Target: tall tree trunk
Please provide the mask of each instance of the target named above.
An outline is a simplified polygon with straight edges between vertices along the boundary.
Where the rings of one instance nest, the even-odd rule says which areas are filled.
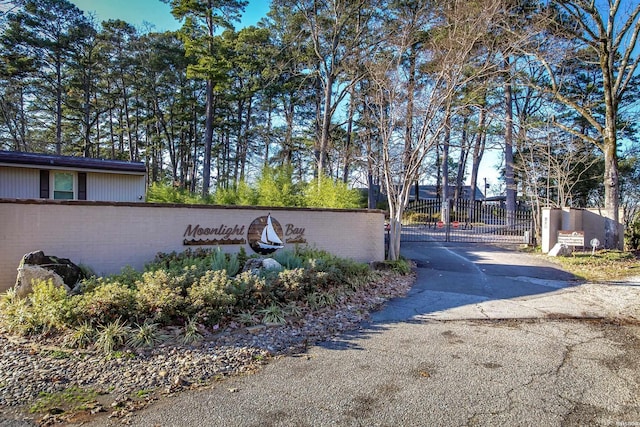
[[[471,200],[476,200],[475,196],[477,191],[477,185],[480,161],[481,162],[484,152],[486,140],[486,130],[485,132],[486,119],[485,108],[481,106],[478,121],[478,128],[473,148],[472,158],[471,177],[470,186],[471,184]],[[483,189],[483,193],[487,190]]]
[[[463,189],[465,174],[469,151],[468,134],[467,128],[469,121],[469,113],[465,113],[463,120],[463,126],[461,140],[460,153],[457,170],[454,200],[464,199]],[[471,199],[473,199],[473,195],[471,195]]]
[[[57,54],[56,57],[56,124],[56,128],[55,132],[56,136],[55,147],[57,156],[61,154],[62,138],[62,76],[61,63],[62,59]]]
[[[514,172],[513,141],[513,103],[511,77],[510,63],[508,57],[505,61],[505,86],[504,91],[505,113],[505,145],[504,149],[505,153],[505,174],[506,196],[507,225],[512,226],[515,222],[516,200],[516,192]]]
[[[83,152],[84,157],[91,157],[91,122],[90,102],[91,98],[91,75],[89,72],[89,75],[85,77],[83,87],[83,114],[84,128],[83,143],[84,147]]]
[[[204,148],[203,171],[203,175],[202,196],[207,197],[209,193],[211,178],[211,162],[213,138],[214,101],[213,92],[213,82],[209,79],[206,83],[206,111]]]
[[[242,140],[242,146],[240,162],[240,173],[239,180],[244,182],[245,178],[247,159],[247,155],[249,148],[249,130],[251,127],[251,119],[253,112],[253,97],[249,97],[248,101],[247,110],[243,135]]]
[[[269,100],[267,115],[267,126],[265,136],[264,134],[265,142],[264,160],[263,163],[266,167],[269,163],[269,154],[271,141],[272,125],[272,117],[273,103]]]
[[[332,115],[332,98],[333,92],[334,76],[330,74],[327,77],[326,85],[324,88],[324,101],[322,109],[322,113],[320,133],[320,137],[317,152],[318,177],[325,173],[327,166],[327,153],[329,144],[330,130]]]
[[[449,173],[448,169],[449,151],[451,136],[451,115],[449,110],[447,110],[445,121],[446,121],[444,133],[444,138],[442,146],[442,155],[441,162],[442,178],[441,201],[442,199],[441,210],[441,220],[447,223],[449,222]]]
[[[603,54],[600,59],[602,63],[601,67],[603,71],[603,89],[605,101],[605,126],[603,130],[603,149],[605,160],[604,170],[605,208],[606,221],[605,224],[605,240],[604,244],[606,248],[619,248],[620,235],[618,225],[620,220],[619,213],[619,201],[620,197],[618,161],[617,156],[617,136],[616,131],[618,106],[613,85],[613,76],[607,71],[613,69],[613,52],[605,52],[608,54]],[[640,22],[635,26],[640,28]]]
[[[605,227],[605,240],[604,244],[606,248],[619,248],[620,235],[618,225],[620,221],[619,210],[619,181],[618,170],[617,147],[615,128],[606,126],[605,133],[604,147],[605,163],[604,181],[605,193],[605,214],[606,218]]]
[[[415,77],[416,71],[416,50],[415,45],[411,47],[409,55],[409,64],[407,89],[407,101],[405,117],[404,150],[404,164],[406,168],[411,162],[411,157],[413,150],[413,125],[414,103],[414,97],[416,81]],[[416,180],[416,201],[419,197],[418,184],[419,180]],[[413,183],[405,183],[405,185],[410,185]]]
[[[349,111],[347,121],[347,131],[345,144],[344,157],[344,165],[342,181],[347,184],[348,178],[350,168],[349,167],[351,159],[351,148],[352,140],[353,124],[355,112],[355,86],[350,91],[350,98]]]

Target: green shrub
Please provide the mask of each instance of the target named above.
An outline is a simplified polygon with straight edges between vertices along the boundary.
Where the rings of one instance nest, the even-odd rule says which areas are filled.
[[[249,258],[244,247],[245,246],[241,246],[237,254],[238,263],[241,269],[242,268],[243,268]]]
[[[633,220],[629,221],[626,225],[625,230],[625,246],[627,250],[631,250],[635,251],[640,249],[640,218],[636,215]]]
[[[136,282],[140,280],[143,274],[130,266],[124,266],[119,274],[115,274],[104,277],[97,277],[93,275],[89,276],[81,282],[81,286],[80,288],[82,293],[91,293],[96,289],[108,283],[117,282],[121,285],[130,288],[135,288]]]
[[[0,296],[0,326],[8,331],[20,334],[68,330],[64,343],[76,349],[94,346],[108,354],[127,344],[136,348],[153,346],[163,339],[161,325],[178,325],[186,319],[183,341],[191,343],[200,339],[199,325],[213,326],[224,320],[234,319],[244,324],[254,324],[261,321],[269,323],[282,323],[287,316],[300,316],[304,305],[314,308],[321,308],[334,303],[371,279],[372,272],[366,264],[339,258],[325,251],[307,247],[298,248],[294,251],[282,251],[273,256],[287,269],[267,272],[259,277],[247,271],[230,278],[227,268],[235,271],[248,258],[243,249],[236,255],[228,255],[219,250],[188,250],[183,253],[158,254],[153,262],[146,265],[144,274],[127,267],[120,274],[102,278],[91,277],[82,282],[83,294],[67,296],[65,291],[49,282],[35,284],[33,295],[23,299],[16,298],[14,290]],[[127,326],[136,322],[134,329]]]
[[[229,281],[225,290],[227,294],[232,295],[235,301],[235,307],[237,311],[247,310],[251,310],[257,307],[263,307],[271,303],[273,299],[267,288],[266,279],[255,275],[250,272],[242,272]]]
[[[411,265],[405,258],[401,258],[397,260],[385,260],[384,263],[387,268],[399,274],[404,275],[411,273]]]
[[[346,284],[356,287],[369,281],[371,276],[371,268],[366,264],[349,259],[341,258],[322,250],[315,249],[315,248],[306,247],[304,248],[298,248],[297,253],[304,261],[304,266],[312,272],[323,273],[310,278],[316,282],[321,289],[325,289],[332,286]]]
[[[204,250],[192,251],[188,250],[183,253],[177,254],[175,252],[168,254],[157,254],[154,262],[150,263],[145,266],[145,272],[162,270],[176,278],[176,285],[181,287],[184,291],[205,272],[211,269],[211,264],[214,253],[210,250]]]
[[[136,283],[137,292],[135,292],[135,297],[138,310],[137,315],[143,318],[149,317],[160,323],[168,324],[172,319],[176,318],[184,303],[184,298],[182,295],[182,285],[185,280],[183,275],[177,277],[164,270],[158,270],[151,272],[146,272],[142,275],[142,279]]]
[[[440,212],[434,213],[428,213],[412,211],[404,211],[402,219],[403,223],[410,224],[436,222],[440,220],[441,216]]]
[[[197,316],[197,319],[206,324],[212,325],[218,323],[225,314],[230,314],[232,308],[235,302],[235,296],[226,292],[232,280],[228,278],[225,270],[207,271],[192,287],[187,290],[187,304],[190,312]]]
[[[108,324],[119,319],[128,319],[135,316],[137,306],[136,305],[135,293],[132,289],[117,282],[107,282],[96,288],[92,292],[74,297],[76,301],[76,314],[78,322],[87,322],[93,325],[103,324]]]
[[[28,297],[33,317],[33,321],[37,328],[41,328],[44,330],[61,330],[65,328],[72,316],[70,301],[65,288],[57,286],[50,280],[47,281],[40,281],[33,284],[33,291]]]
[[[279,288],[280,292],[276,292],[278,298],[295,301],[300,300],[309,292],[313,290],[313,286],[308,279],[307,269],[299,268],[289,270],[280,271],[274,282],[274,290]]]
[[[301,246],[296,248],[296,254],[306,262],[307,264],[311,261],[316,261],[320,260],[325,261],[329,261],[334,260],[335,256],[326,251],[318,249],[313,247],[307,246]]]
[[[33,283],[33,291],[25,298],[18,298],[13,288],[6,292],[0,299],[0,322],[5,329],[18,334],[43,333],[62,331],[74,320],[73,302],[64,288],[54,285],[52,281],[38,281]]]
[[[362,194],[357,190],[348,188],[347,184],[333,179],[324,175],[317,180],[313,180],[306,185],[304,191],[304,205],[310,207],[335,208],[359,208],[362,204]]]
[[[13,287],[0,297],[0,318],[2,327],[10,332],[22,335],[37,331],[37,324],[32,313],[31,308],[26,298],[18,298]]]
[[[257,191],[249,186],[245,181],[241,181],[238,185],[228,188],[217,188],[213,197],[214,204],[225,205],[238,205],[249,206],[258,204],[258,198]]]
[[[188,249],[179,253],[175,252],[167,253],[157,253],[153,261],[145,266],[145,271],[154,271],[160,269],[171,270],[169,271],[179,272],[183,270],[187,267],[194,268],[198,270],[204,271],[210,268],[210,266],[214,250],[206,248],[198,248],[194,250]]]
[[[284,167],[274,168],[267,167],[263,168],[262,173],[256,184],[257,200],[257,205],[264,206],[303,206],[301,186],[293,181],[293,167],[289,166],[282,166]]]
[[[161,203],[190,204],[202,204],[207,203],[207,200],[184,189],[175,187],[171,185],[154,182],[147,191],[146,198],[146,202]]]

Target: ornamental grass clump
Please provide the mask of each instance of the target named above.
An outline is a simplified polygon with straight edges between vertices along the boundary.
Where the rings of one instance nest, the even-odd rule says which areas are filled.
[[[24,298],[19,298],[16,294],[15,289],[9,289],[0,299],[0,320],[3,328],[9,332],[20,335],[25,335],[36,330],[36,324],[34,323],[28,300]]]
[[[162,332],[159,324],[154,322],[150,319],[146,319],[142,324],[137,324],[131,329],[129,337],[127,341],[127,345],[134,348],[152,348],[168,339],[168,335]]]
[[[239,260],[237,255],[233,254],[227,254],[223,252],[219,248],[213,252],[211,262],[211,270],[224,270],[230,276],[235,276],[240,269],[240,265]]]
[[[281,325],[286,323],[285,313],[282,308],[277,304],[274,303],[259,311],[262,316],[262,323],[267,324],[274,324]]]
[[[129,336],[131,329],[122,319],[119,318],[114,321],[107,324],[98,326],[96,345],[97,348],[106,354],[110,354],[117,350],[123,348],[129,338]]]
[[[71,332],[65,337],[64,342],[67,347],[71,348],[75,348],[86,349],[93,345],[96,340],[97,332],[95,328],[89,323],[85,321],[79,325],[73,328]]]
[[[304,262],[303,258],[299,256],[296,252],[292,251],[284,250],[286,251],[277,252],[271,257],[280,263],[285,269],[290,270],[298,269],[303,267]]]
[[[193,318],[188,318],[185,324],[180,337],[180,341],[184,344],[188,345],[192,345],[199,342],[204,338],[200,330],[198,322]]]

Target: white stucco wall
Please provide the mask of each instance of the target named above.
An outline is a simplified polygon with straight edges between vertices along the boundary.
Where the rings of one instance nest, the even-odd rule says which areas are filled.
[[[74,262],[89,266],[99,275],[118,273],[126,264],[140,270],[160,252],[183,251],[188,247],[195,248],[199,246],[185,246],[185,240],[224,239],[224,234],[214,234],[219,230],[236,230],[228,237],[247,241],[242,244],[225,244],[220,246],[225,252],[237,252],[243,246],[249,255],[254,253],[249,244],[248,228],[253,221],[269,214],[282,228],[281,236],[286,249],[293,249],[295,244],[285,242],[302,238],[310,246],[326,250],[338,256],[365,262],[384,260],[384,214],[380,211],[261,208],[229,208],[225,207],[160,205],[141,203],[108,203],[76,201],[18,201],[0,200],[0,291],[8,289],[15,283],[16,269],[23,255],[36,250],[43,250],[46,254],[70,259]],[[207,235],[204,230],[196,238],[188,235],[188,230],[194,231],[198,225],[200,230],[210,229]]]
[[[552,208],[542,208],[542,238],[541,249],[543,253],[548,253],[558,241],[557,235],[560,230],[569,231],[584,231],[584,242],[587,249],[591,248],[589,242],[595,238],[599,240],[603,246],[605,243],[605,226],[606,220],[602,209]],[[624,225],[619,223],[618,227],[619,241],[614,246],[620,249],[624,249]],[[621,210],[620,218],[624,217]]]

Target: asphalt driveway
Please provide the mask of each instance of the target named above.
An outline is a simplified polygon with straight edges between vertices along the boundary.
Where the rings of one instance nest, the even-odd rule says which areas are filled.
[[[164,399],[132,416],[131,426],[431,426],[489,425],[493,426],[640,425],[640,332],[635,325],[606,319],[634,317],[640,290],[634,282],[613,284],[582,284],[541,257],[488,246],[466,245],[448,246],[431,243],[404,245],[404,255],[417,261],[418,282],[407,297],[391,301],[360,330],[313,347],[306,354],[274,360],[257,374],[225,380],[207,389],[186,392]],[[98,419],[86,426],[120,425],[118,420]]]

